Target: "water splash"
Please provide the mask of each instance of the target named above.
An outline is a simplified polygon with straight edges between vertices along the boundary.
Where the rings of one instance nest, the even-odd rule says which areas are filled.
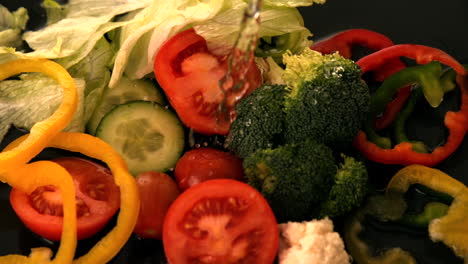
[[[248,89],[248,87],[244,82],[249,67],[254,59],[254,52],[256,48],[258,40],[258,33],[260,26],[260,15],[262,3],[262,0],[250,0],[246,9],[245,10],[240,26],[240,31],[233,48],[228,58],[228,68],[226,74],[219,82],[219,86],[223,94],[223,99],[219,106],[218,113],[218,119],[224,119],[231,122],[235,118],[234,105],[244,96]]]

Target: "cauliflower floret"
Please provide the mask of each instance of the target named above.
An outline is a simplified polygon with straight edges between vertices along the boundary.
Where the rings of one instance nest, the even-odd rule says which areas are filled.
[[[350,263],[350,258],[345,250],[343,241],[339,234],[333,230],[334,228],[333,223],[328,217],[321,220],[312,220],[308,222],[290,222],[278,225],[281,233],[279,252],[279,264],[312,264],[316,263],[325,264],[346,264]]]

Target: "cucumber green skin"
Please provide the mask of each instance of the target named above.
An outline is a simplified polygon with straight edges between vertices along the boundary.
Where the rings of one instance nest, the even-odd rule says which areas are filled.
[[[90,134],[95,135],[98,126],[103,117],[115,107],[121,104],[127,103],[127,102],[140,100],[156,102],[160,104],[166,104],[166,100],[164,95],[160,88],[155,85],[151,80],[129,80],[127,77],[123,76],[117,85],[113,88],[107,87],[100,101],[86,126],[87,132]]]
[[[133,101],[118,106],[104,116],[97,129],[96,136],[100,138],[112,146],[125,160],[132,175],[137,176],[140,172],[153,171],[165,172],[174,168],[176,163],[182,154],[185,144],[185,135],[184,128],[182,124],[175,113],[157,103],[148,101]]]

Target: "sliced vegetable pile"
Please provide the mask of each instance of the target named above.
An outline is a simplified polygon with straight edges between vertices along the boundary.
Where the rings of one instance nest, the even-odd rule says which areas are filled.
[[[63,5],[47,0],[42,4],[48,15],[46,26],[37,30],[25,30],[27,11],[22,9],[12,12],[0,6],[0,36],[4,36],[0,49],[0,138],[4,137],[13,126],[29,132],[12,142],[0,154],[0,179],[11,186],[10,201],[15,212],[28,229],[46,239],[60,243],[57,252],[44,247],[32,249],[30,256],[12,255],[0,257],[0,263],[110,263],[131,237],[161,240],[166,258],[170,264],[199,263],[226,264],[351,263],[416,263],[416,259],[403,249],[393,249],[377,256],[359,235],[368,219],[393,223],[412,229],[426,229],[433,242],[441,241],[459,257],[468,261],[468,246],[463,236],[466,231],[466,186],[440,170],[431,168],[450,158],[462,143],[468,128],[467,67],[442,50],[417,44],[396,44],[385,35],[367,29],[349,29],[314,44],[297,8],[326,1],[265,1],[255,21],[259,21],[257,38],[249,43],[255,50],[239,50],[237,35],[244,35],[242,23],[249,3],[241,0],[212,1],[92,1],[72,0]],[[412,113],[423,104],[435,109],[440,108],[445,96],[459,96],[458,108],[443,113],[447,137],[435,147],[410,136],[405,132]],[[411,199],[406,196],[414,187],[431,198],[419,212],[410,210]],[[47,147],[65,150],[68,156],[47,160],[37,158]],[[98,240],[85,254],[77,254],[78,240],[90,238]],[[388,180],[378,174],[396,168],[388,165],[396,166],[399,171]],[[359,45],[368,53],[361,57],[353,52]],[[378,191],[379,185],[385,185],[385,193]],[[103,236],[104,227],[113,228]],[[382,171],[375,171],[375,163]]]

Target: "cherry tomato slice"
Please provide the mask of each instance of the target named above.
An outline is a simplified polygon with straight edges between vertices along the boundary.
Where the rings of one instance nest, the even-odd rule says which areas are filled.
[[[198,148],[185,152],[183,156],[178,161],[175,168],[174,174],[179,187],[182,191],[194,185],[207,180],[221,178],[227,178],[244,181],[244,174],[241,159],[227,152],[212,148]]]
[[[169,263],[174,264],[204,263],[221,264],[272,264],[277,253],[279,241],[279,233],[277,223],[273,213],[267,202],[259,192],[247,184],[232,179],[216,179],[206,181],[189,188],[176,199],[167,212],[163,227],[163,240],[164,250]]]
[[[166,94],[170,103],[177,113],[183,123],[190,128],[202,134],[210,135],[215,134],[227,134],[229,130],[230,122],[228,118],[220,118],[217,114],[218,109],[224,98],[224,94],[219,86],[219,81],[223,78],[227,71],[228,65],[227,56],[223,57],[216,56],[209,52],[206,41],[192,29],[188,29],[177,34],[166,42],[160,49],[156,55],[154,66],[154,72],[158,82]],[[246,94],[249,93],[261,84],[261,75],[254,61],[248,69],[244,82],[248,87]]]
[[[111,172],[105,167],[95,162],[89,160],[73,157],[64,157],[53,160],[55,162],[64,167],[71,175],[75,183],[77,206],[77,235],[78,239],[82,239],[87,238],[95,234],[105,226],[119,208],[120,202],[120,189],[115,185]],[[43,186],[35,189],[30,195],[14,188],[10,191],[10,202],[14,210],[20,219],[30,230],[39,235],[50,240],[56,241],[60,240],[63,222],[62,198],[60,192],[52,186]]]
[[[150,171],[141,173],[136,177],[136,181],[139,188],[140,198],[140,211],[136,225],[133,232],[142,238],[161,239],[162,237],[162,229],[164,218],[169,207],[180,193],[176,183],[174,181],[169,175],[159,172]]]

